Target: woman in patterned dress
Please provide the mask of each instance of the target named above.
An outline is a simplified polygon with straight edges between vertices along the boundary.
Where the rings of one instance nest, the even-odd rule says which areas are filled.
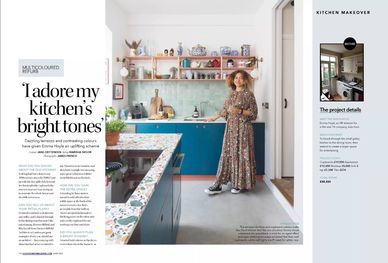
[[[250,190],[255,187],[256,165],[255,161],[254,148],[253,128],[251,122],[257,118],[257,104],[253,92],[249,90],[251,83],[251,78],[247,72],[242,70],[237,70],[230,75],[227,80],[227,85],[232,89],[229,95],[226,99],[222,108],[215,116],[208,119],[207,121],[214,121],[221,117],[227,119],[223,142],[222,151],[220,159],[215,183],[204,191],[209,194],[216,194],[222,192],[222,185],[231,182],[232,186],[231,192],[235,194],[240,193],[241,190]]]

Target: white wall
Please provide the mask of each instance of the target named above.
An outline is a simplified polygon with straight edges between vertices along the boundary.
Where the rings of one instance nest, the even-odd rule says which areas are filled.
[[[260,76],[256,95],[261,106],[261,102],[269,102],[269,109],[261,109],[261,115],[266,124],[265,137],[266,135],[265,156],[266,160],[265,167],[266,176],[272,179],[275,173],[275,109],[275,70],[274,66],[275,58],[274,23],[274,7],[281,1],[277,0],[264,0],[259,8],[254,20],[257,29],[255,42],[257,54],[265,60],[260,65]],[[303,94],[302,89],[302,59],[303,55],[302,38],[302,3],[297,1],[294,7],[295,48],[295,76],[294,80],[295,94],[295,120],[294,137],[295,141],[294,154],[294,167],[295,171],[294,186],[294,203],[293,212],[297,219],[302,223],[303,207],[303,179],[302,146],[303,142],[302,109]]]
[[[248,16],[230,16],[220,15],[216,16],[206,15],[171,15],[167,16],[163,15],[137,15],[128,17],[127,21],[128,25],[126,32],[126,39],[130,42],[134,40],[142,40],[142,44],[146,45],[151,51],[151,55],[155,55],[158,53],[163,53],[163,50],[172,48],[176,51],[179,42],[182,42],[184,50],[184,55],[188,55],[187,50],[198,44],[206,47],[209,56],[211,51],[215,51],[219,52],[221,46],[228,46],[241,52],[241,44],[253,44],[254,40],[252,17]],[[251,54],[255,56],[255,47],[251,46]],[[233,21],[233,25],[229,24]]]
[[[294,212],[301,221],[303,227],[303,176],[310,176],[303,173],[303,144],[305,138],[303,134],[303,102],[306,98],[303,91],[303,72],[305,71],[303,68],[303,55],[306,51],[303,47],[303,1],[295,1],[294,14],[295,54],[295,59],[294,63],[295,67],[295,77],[294,82],[295,92],[294,96],[295,106],[295,120],[294,131],[295,135],[294,152],[295,157],[294,164],[295,174],[299,175],[294,180]],[[304,187],[310,187],[308,184]]]
[[[273,11],[272,9],[276,1],[272,0],[264,0],[262,3],[255,17],[255,23],[257,27],[255,43],[257,49],[257,53],[263,58],[263,62],[259,64],[259,68],[260,76],[257,85],[258,87],[256,96],[257,96],[259,104],[261,118],[265,121],[265,174],[270,178],[274,178],[274,162],[275,158],[274,153],[275,133],[275,125],[274,127],[275,119],[275,98],[274,75],[273,64],[274,66],[274,59],[273,55],[275,44],[272,38],[273,30]],[[265,109],[261,106],[261,102],[269,102],[269,109]]]
[[[128,32],[127,19],[127,15],[112,1],[105,1],[106,5],[106,25],[111,32],[112,40],[112,52],[110,60],[111,66],[111,83],[124,83],[124,100],[112,100],[112,85],[110,85],[110,92],[106,93],[108,97],[106,98],[107,106],[113,106],[117,112],[128,105],[127,82],[123,80],[119,73],[121,68],[122,64],[116,61],[116,57],[123,58],[128,55],[128,49],[125,44],[124,40],[127,32]]]

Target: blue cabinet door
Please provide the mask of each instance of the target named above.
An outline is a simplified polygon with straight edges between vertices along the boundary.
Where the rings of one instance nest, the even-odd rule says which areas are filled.
[[[206,175],[216,175],[217,171],[222,148],[223,139],[225,128],[225,123],[214,123],[210,124],[201,124],[201,135],[200,139],[201,143],[201,164],[199,168],[200,169],[199,174]]]
[[[153,194],[146,207],[140,219],[140,244],[157,244],[158,240],[155,234],[157,230],[158,220],[163,204],[164,200],[159,197],[163,195],[162,189],[157,188]]]
[[[172,158],[169,163],[163,174],[162,178],[159,182],[157,186],[161,190],[162,194],[161,196],[152,196],[153,199],[157,199],[162,201],[161,209],[157,210],[161,212],[157,216],[154,228],[153,235],[153,244],[171,244],[173,240],[173,215],[173,197],[172,172],[173,172],[172,168],[173,158]]]
[[[253,124],[254,134],[255,154],[256,166],[257,171],[257,175],[264,175],[265,173],[265,124],[263,123],[255,123]]]
[[[155,244],[172,244],[173,240],[175,240],[173,237],[173,230],[172,209],[172,202],[171,198],[166,198],[160,214],[157,219],[156,230],[154,233],[155,239]],[[170,194],[172,194],[171,191]]]
[[[136,133],[176,133],[176,126],[175,124],[157,123],[136,123]]]
[[[196,175],[200,174],[200,170],[201,169],[197,168],[201,166],[201,154],[203,154],[201,151],[201,131],[200,124],[186,123],[188,124],[177,124],[177,133],[182,133],[181,146],[181,152],[185,154],[184,163],[183,161],[181,172],[182,175]]]
[[[173,240],[172,234],[173,218],[172,216],[173,212],[173,208],[172,201],[173,197],[172,193],[173,189],[172,180],[172,170],[173,159],[172,157],[166,168],[152,195],[140,220],[140,232],[141,244],[171,244]]]
[[[224,129],[225,129],[225,124],[221,123],[214,123],[210,124],[206,123],[200,123],[196,124],[177,124],[177,132],[182,134],[182,151],[185,155],[185,157],[182,168],[182,175],[215,175],[217,171],[222,145]]]

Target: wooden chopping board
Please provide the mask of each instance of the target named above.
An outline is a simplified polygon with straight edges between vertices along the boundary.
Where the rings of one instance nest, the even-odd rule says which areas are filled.
[[[155,97],[153,97],[151,98],[150,107],[149,116],[152,117],[158,114],[159,108],[163,105],[162,102],[162,98],[158,96],[159,89],[155,89]]]

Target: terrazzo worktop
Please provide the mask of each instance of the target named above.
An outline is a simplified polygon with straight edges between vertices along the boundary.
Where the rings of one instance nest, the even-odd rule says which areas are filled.
[[[149,118],[133,119],[125,120],[126,125],[127,124],[138,123],[140,122],[143,123],[206,123],[210,124],[215,123],[226,123],[226,121],[224,118],[220,118],[217,120],[213,122],[208,122],[204,120],[206,118],[201,118],[201,117],[197,119],[193,118],[189,118],[192,120],[185,120],[185,118],[175,118],[171,119],[167,118],[168,119],[155,120],[147,119]],[[263,123],[265,122],[260,120],[257,120],[253,121],[250,122],[254,123]]]
[[[106,244],[126,244],[130,238],[153,193],[167,166],[181,138],[181,134],[121,134],[119,143],[114,146],[108,146],[106,150],[162,150],[162,152],[156,161],[140,183],[127,202],[122,204],[116,203],[107,203],[105,207],[105,234]]]

